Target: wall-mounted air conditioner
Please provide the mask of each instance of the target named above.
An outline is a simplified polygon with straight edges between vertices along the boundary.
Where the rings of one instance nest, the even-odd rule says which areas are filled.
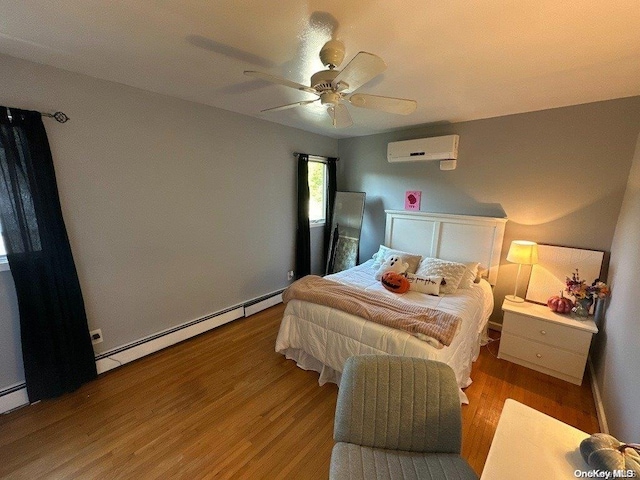
[[[446,136],[417,139],[388,143],[387,158],[390,163],[401,162],[428,161],[441,161],[440,166],[440,170],[450,170],[455,169],[458,152],[459,135],[450,135]]]

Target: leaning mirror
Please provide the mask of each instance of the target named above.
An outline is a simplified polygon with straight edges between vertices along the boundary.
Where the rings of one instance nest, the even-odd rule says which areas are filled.
[[[356,266],[358,261],[360,237],[365,203],[365,192],[336,192],[331,227],[331,235],[328,248],[326,274],[335,273]]]

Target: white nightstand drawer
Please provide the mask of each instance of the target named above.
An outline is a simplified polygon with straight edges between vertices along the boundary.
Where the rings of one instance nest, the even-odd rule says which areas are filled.
[[[582,378],[586,362],[586,355],[582,355],[548,345],[529,340],[503,331],[500,342],[500,356],[507,355],[541,367],[562,373],[571,377]]]
[[[581,354],[588,351],[591,342],[592,336],[590,332],[569,328],[563,325],[511,312],[505,312],[504,317],[503,332],[516,335],[542,343],[568,350]]]

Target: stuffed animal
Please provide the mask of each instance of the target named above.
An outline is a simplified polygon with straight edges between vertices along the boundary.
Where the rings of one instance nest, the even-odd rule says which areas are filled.
[[[409,264],[402,261],[401,257],[395,255],[391,255],[385,260],[377,271],[375,275],[375,279],[379,281],[381,280],[383,274],[389,272],[401,273],[405,273],[409,266]]]
[[[610,435],[602,433],[595,433],[581,442],[580,447],[580,452],[587,463],[594,469],[609,471],[624,471],[630,473],[629,477],[635,477],[640,476],[640,445],[622,443]]]

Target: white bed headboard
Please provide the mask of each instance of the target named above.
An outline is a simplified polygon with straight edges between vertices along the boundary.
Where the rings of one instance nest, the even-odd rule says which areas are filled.
[[[460,262],[478,262],[485,268],[489,268],[487,279],[491,285],[495,285],[498,275],[506,218],[501,218],[419,212],[386,210],[385,245],[392,248],[431,257]]]

